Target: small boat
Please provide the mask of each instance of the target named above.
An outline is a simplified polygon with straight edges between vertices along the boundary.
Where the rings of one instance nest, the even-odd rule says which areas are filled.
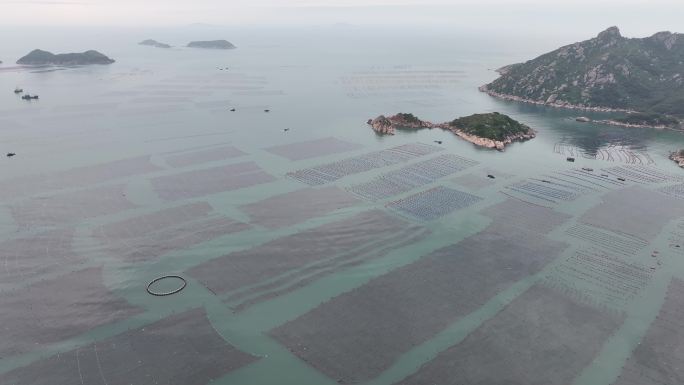
[[[14,93],[17,94],[23,93],[23,89],[21,89],[17,87],[16,89],[15,87]]]
[[[22,98],[24,100],[28,100],[39,99],[39,97],[38,95],[34,95],[26,94],[27,95],[23,95]]]
[[[586,168],[582,168],[582,170],[590,172],[593,172],[594,171],[593,168],[588,168],[584,167]]]
[[[12,157],[16,155],[16,153],[10,152],[11,153],[7,153],[6,156],[8,157]]]
[[[569,162],[574,162],[575,160],[575,158],[573,157],[568,157],[565,159]]]
[[[263,111],[267,113],[271,111],[269,109],[265,109],[265,110]]]
[[[624,182],[626,181],[626,179],[621,177],[618,177],[617,180]]]
[[[435,140],[434,142],[441,145],[442,143],[442,141],[440,140]]]
[[[282,131],[286,132],[290,130],[289,128],[282,129],[284,130]]]
[[[488,174],[487,177],[491,179],[495,179],[495,176],[491,174]]]
[[[235,108],[231,108],[230,110],[231,112],[235,112],[237,110]]]

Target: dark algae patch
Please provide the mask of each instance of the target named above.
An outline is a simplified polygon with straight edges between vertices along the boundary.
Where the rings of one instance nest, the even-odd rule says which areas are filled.
[[[152,324],[63,353],[39,360],[31,364],[0,375],[0,384],[62,385],[84,384],[101,385],[141,385],[152,384],[187,385],[205,385],[231,372],[258,360],[258,358],[238,350],[226,342],[214,330],[203,309],[199,308],[170,316]]]
[[[657,317],[651,325],[641,341],[625,364],[622,371],[614,385],[643,385],[680,384],[684,383],[684,351],[681,342],[684,337],[684,281],[677,279],[672,279],[667,292],[665,301]]]
[[[32,284],[25,288],[7,292],[0,298],[0,321],[3,331],[3,336],[0,340],[0,356],[13,355],[23,353],[74,337],[99,326],[122,320],[139,313],[143,310],[130,304],[111,293],[102,283],[102,272],[100,268],[88,268]],[[0,384],[12,384],[0,375]],[[39,382],[26,381],[17,383],[26,384]]]
[[[539,271],[551,260],[565,249],[566,245],[526,231],[503,225],[493,225],[488,228],[458,243],[436,251],[415,262],[373,279],[364,285],[334,298],[309,312],[272,330],[269,334],[308,364],[340,383],[357,383],[371,380],[390,367],[401,355],[431,338],[457,320],[477,309],[497,294],[515,282]]]
[[[471,333],[461,342],[442,352],[434,359],[426,364],[416,373],[397,383],[399,385],[409,385],[440,384],[444,385],[481,384],[568,385],[581,373],[582,369],[591,363],[613,331],[621,325],[622,318],[576,302],[551,289],[536,284],[509,304],[500,312]]]

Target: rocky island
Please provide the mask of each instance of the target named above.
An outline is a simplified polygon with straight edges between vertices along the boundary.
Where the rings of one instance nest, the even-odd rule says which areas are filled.
[[[211,41],[195,41],[188,43],[187,47],[195,48],[216,49],[232,49],[237,48],[233,44],[225,40],[215,40]]]
[[[669,157],[672,160],[677,163],[680,167],[684,168],[684,149],[682,150],[676,151],[671,153]]]
[[[594,38],[565,46],[523,63],[509,65],[496,70],[501,76],[491,83],[481,86],[480,90],[498,98],[555,107],[629,113],[626,117],[602,122],[617,125],[628,126],[668,128],[678,127],[684,116],[684,34],[661,32],[645,38],[624,38],[617,27],[610,27]]]
[[[31,52],[17,61],[17,64],[26,65],[58,65],[63,66],[80,65],[103,64],[110,64],[116,61],[96,51],[91,50],[81,53],[54,54],[50,52],[37,49]]]
[[[171,46],[167,44],[159,42],[155,40],[151,39],[147,39],[137,44],[141,45],[150,46],[158,48],[171,48]]]
[[[490,113],[476,114],[459,118],[449,122],[436,124],[421,120],[409,113],[400,113],[391,117],[380,116],[367,122],[375,132],[381,135],[393,135],[398,130],[413,130],[438,128],[449,131],[465,140],[482,147],[493,148],[503,152],[506,145],[517,141],[524,141],[534,138],[536,135],[534,130],[504,114],[494,112]]]

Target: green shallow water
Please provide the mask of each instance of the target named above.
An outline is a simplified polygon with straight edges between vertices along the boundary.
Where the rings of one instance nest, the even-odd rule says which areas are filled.
[[[174,313],[202,306],[213,328],[229,345],[261,359],[213,380],[213,384],[333,384],[337,381],[306,364],[268,334],[271,330],[305,314],[332,299],[486,229],[493,220],[480,212],[506,200],[510,185],[588,166],[596,170],[637,162],[664,173],[684,177],[684,173],[666,158],[670,150],[684,147],[684,135],[673,132],[606,127],[574,122],[575,112],[497,101],[476,90],[497,75],[490,70],[543,52],[549,44],[506,46],[493,37],[474,42],[457,35],[440,36],[380,33],[364,40],[365,31],[320,28],[314,31],[261,32],[210,31],[235,35],[237,50],[222,52],[182,49],[160,50],[133,44],[146,36],[123,34],[104,39],[102,32],[84,39],[118,61],[112,66],[73,68],[48,72],[14,68],[9,64],[0,64],[0,150],[18,154],[1,162],[1,179],[18,192],[5,197],[0,212],[0,231],[3,241],[31,237],[48,229],[75,228],[73,252],[81,258],[78,264],[61,266],[19,281],[12,278],[12,258],[29,258],[21,248],[4,256],[6,272],[0,279],[0,289],[5,297],[84,267],[101,267],[103,287],[141,311],[14,354],[5,354],[0,361],[0,376],[44,359],[151,324]],[[285,227],[270,229],[259,225],[138,262],[121,259],[106,250],[93,232],[101,226],[187,203],[207,202],[215,214],[246,223],[251,219],[241,206],[307,187],[286,173],[409,143],[442,141],[440,152],[341,178],[329,184],[345,190],[394,170],[443,154],[453,154],[479,162],[476,166],[377,202],[359,198],[355,204]],[[214,293],[185,271],[210,260],[348,218],[374,208],[428,231],[429,235],[408,245],[390,241],[388,253],[310,281],[293,291],[233,313],[228,293]],[[586,301],[602,311],[623,314],[624,320],[574,378],[574,384],[612,384],[658,314],[672,277],[684,279],[683,254],[671,245],[684,233],[678,216],[642,249],[621,259],[647,267],[656,266],[647,282],[628,300],[602,304],[599,295]],[[515,282],[428,339],[402,354],[368,384],[381,385],[399,382],[491,320],[530,287],[546,280],[570,257],[591,245],[565,233],[605,198],[606,191],[593,191],[570,201],[549,202],[514,193],[518,197],[571,217],[546,237],[569,246],[541,269]],[[364,123],[380,113],[411,112],[432,122],[489,110],[503,112],[538,130],[537,139],[509,146],[504,153],[480,149],[446,132],[428,130],[378,137]],[[251,161],[275,178],[268,183],[176,201],[166,201],[155,192],[154,178]],[[49,219],[53,196],[111,184],[124,184],[122,196],[135,206],[66,223],[21,222],[16,216],[17,207],[32,207],[46,200]],[[386,208],[387,203],[440,185],[476,195],[483,200],[432,221],[413,220]],[[57,175],[66,170],[147,155],[157,170],[119,178],[35,188],[16,178],[32,175]],[[267,147],[331,137],[360,145],[359,149],[293,161],[266,151]],[[216,147],[229,144],[246,155],[174,168],[167,163],[169,155]],[[162,298],[147,295],[145,285],[163,274],[181,274],[189,284],[180,294]],[[481,189],[460,185],[453,178],[469,174],[484,179],[489,172],[500,176]],[[41,96],[39,101],[26,103],[11,93],[16,85]],[[8,55],[19,56],[37,43],[39,36],[27,36],[25,46],[10,45]],[[672,181],[640,184],[628,179],[625,187],[640,185],[651,191],[678,183]],[[186,35],[166,32],[159,41],[182,41]],[[151,239],[144,250],[155,252],[167,240]],[[409,53],[399,48],[397,35],[415,49]],[[44,295],[35,289],[26,298],[29,305]],[[72,48],[54,36],[53,50]],[[173,283],[159,283],[159,290],[173,289]],[[88,312],[76,302],[70,312]],[[302,273],[309,265],[302,265],[288,273]],[[565,162],[570,153],[577,154],[575,163]],[[673,211],[684,209],[684,200],[679,201]],[[167,235],[184,234],[181,226]],[[77,202],[68,207],[72,210],[87,203]],[[194,330],[177,330],[179,334],[192,334]],[[86,296],[88,302],[106,301]],[[581,291],[583,282],[573,283]]]

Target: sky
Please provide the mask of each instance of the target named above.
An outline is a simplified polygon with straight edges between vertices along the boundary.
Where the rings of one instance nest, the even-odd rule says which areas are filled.
[[[684,32],[681,16],[684,12],[684,0],[295,0],[0,0],[0,25],[4,27],[23,26],[170,26],[197,24],[229,26],[251,25],[272,26],[290,25],[295,26],[340,24],[362,26],[366,25],[383,26],[404,24],[408,26],[426,25],[459,27],[474,29],[495,26],[512,30],[541,30],[551,34],[556,33],[558,28],[571,28],[584,27],[599,31],[611,25],[619,25],[624,33],[638,36],[664,30]]]

